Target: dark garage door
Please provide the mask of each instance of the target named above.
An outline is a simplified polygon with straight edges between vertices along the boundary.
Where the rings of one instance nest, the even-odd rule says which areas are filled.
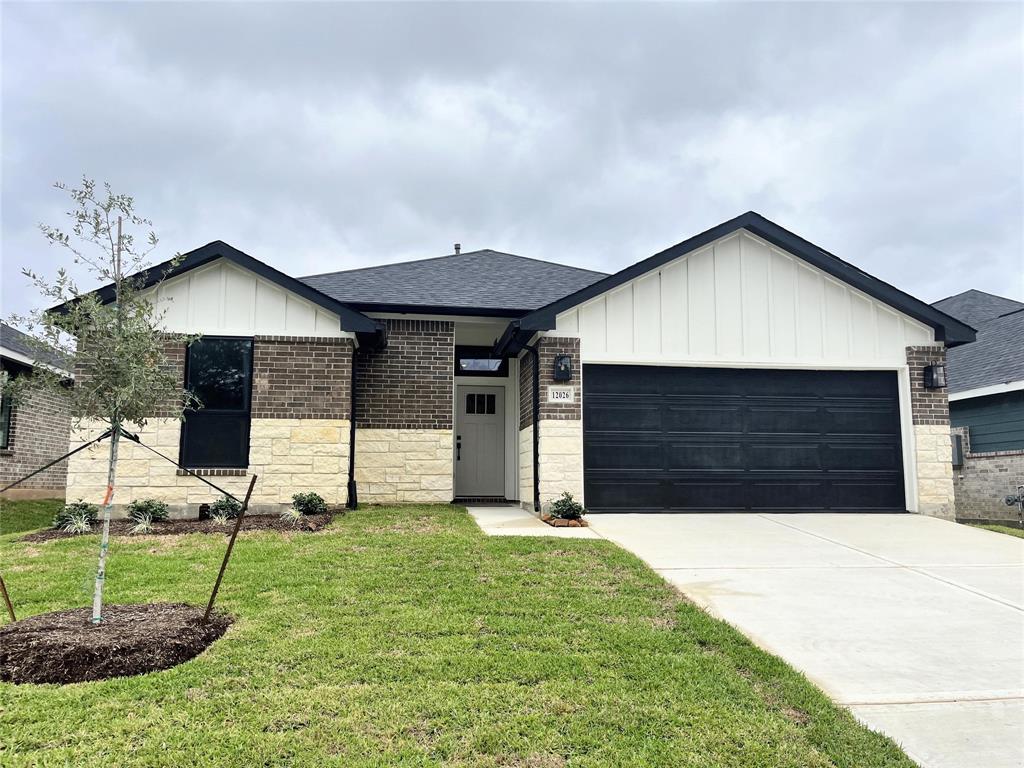
[[[590,511],[795,511],[808,510],[901,511],[905,509],[897,381],[895,372],[807,371],[590,365],[584,367],[583,390],[585,501]]]

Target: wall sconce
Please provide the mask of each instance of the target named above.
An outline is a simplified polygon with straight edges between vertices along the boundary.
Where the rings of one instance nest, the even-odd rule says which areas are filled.
[[[928,389],[938,389],[947,387],[946,369],[944,364],[938,363],[927,365],[924,369],[924,386]]]
[[[570,381],[572,377],[571,356],[567,354],[555,355],[554,364],[553,379],[556,381]]]

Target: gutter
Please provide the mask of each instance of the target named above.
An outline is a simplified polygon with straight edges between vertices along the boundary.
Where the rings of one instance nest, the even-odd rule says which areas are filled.
[[[533,502],[534,510],[538,514],[541,510],[539,484],[539,420],[540,400],[539,389],[540,380],[539,357],[537,345],[529,346],[523,348],[531,354],[533,362],[533,380],[532,403],[533,427],[532,433],[533,455],[532,459],[533,467]]]
[[[356,395],[358,347],[353,346],[351,365],[350,394],[350,424],[349,447],[349,458],[346,508],[354,510],[358,508],[357,486],[355,478],[356,432],[356,416],[357,394]]]

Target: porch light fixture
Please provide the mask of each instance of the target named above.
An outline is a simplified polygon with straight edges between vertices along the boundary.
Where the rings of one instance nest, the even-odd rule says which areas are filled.
[[[940,389],[947,387],[946,369],[944,364],[940,363],[935,363],[924,367],[924,386],[928,389]]]
[[[555,355],[554,364],[553,379],[556,381],[570,381],[572,377],[571,355],[566,354]]]

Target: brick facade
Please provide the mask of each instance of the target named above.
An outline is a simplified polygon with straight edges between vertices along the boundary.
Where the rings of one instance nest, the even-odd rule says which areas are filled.
[[[527,428],[533,424],[533,372],[534,358],[530,352],[523,352],[519,359],[519,426],[520,430]]]
[[[285,418],[348,419],[350,415],[350,399],[353,340],[346,338],[302,337],[284,336],[256,336],[254,342],[252,401],[252,418]]]
[[[582,367],[580,357],[580,338],[544,337],[538,341],[538,349],[540,372],[540,386],[541,392],[539,414],[540,419],[580,420],[582,416]],[[554,366],[555,356],[565,354],[571,355],[572,377],[570,381],[560,382],[554,380]],[[572,403],[548,403],[547,392],[548,386],[571,386],[576,390]]]
[[[913,346],[905,348],[909,370],[913,425],[949,425],[948,395],[946,388],[938,389],[926,389],[924,385],[924,368],[937,363],[945,365],[946,360],[945,349],[940,346]]]
[[[388,343],[383,350],[358,355],[357,363],[356,429],[432,429],[451,430],[453,426],[454,368],[454,322],[445,321],[406,320],[386,320]]]
[[[975,453],[971,451],[969,431],[968,427],[953,427],[950,433],[961,435],[963,450],[963,465],[953,470],[956,517],[959,521],[982,522],[1019,521],[1019,507],[1006,505],[1004,499],[1010,495],[1015,495],[1017,486],[1024,483],[1024,450]]]
[[[24,400],[12,406],[8,448],[0,450],[0,486],[6,485],[35,470],[68,452],[68,442],[71,420],[66,406],[57,395],[50,392],[33,392]],[[53,495],[63,495],[67,474],[67,461],[63,461],[7,492],[11,498]]]

